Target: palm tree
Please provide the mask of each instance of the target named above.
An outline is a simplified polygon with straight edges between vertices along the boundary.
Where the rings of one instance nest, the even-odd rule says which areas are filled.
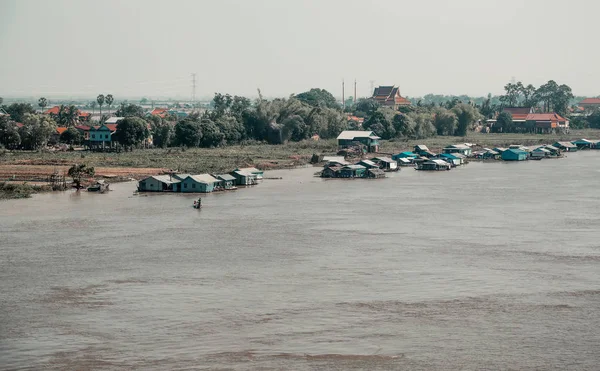
[[[44,97],[40,97],[38,101],[38,105],[39,105],[42,111],[43,112],[45,108],[48,104],[48,100]]]
[[[101,94],[97,96],[97,102],[99,106],[100,112],[100,116],[102,116],[102,112],[101,110],[103,105],[105,101],[105,96],[102,94]]]
[[[110,108],[114,100],[113,96],[112,94],[108,94],[105,99],[106,102],[108,106],[109,110],[109,117],[110,115]]]

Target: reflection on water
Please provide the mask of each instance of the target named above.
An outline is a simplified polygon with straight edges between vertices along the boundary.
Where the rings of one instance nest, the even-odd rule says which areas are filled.
[[[67,192],[0,203],[0,369],[107,369],[163,370],[196,368],[249,370],[380,369],[596,369],[600,361],[600,255],[599,242],[600,210],[598,152],[581,152],[564,159],[511,164],[499,163],[473,163],[449,172],[429,173],[405,169],[385,180],[327,181],[312,177],[314,168],[272,172],[283,180],[266,180],[257,187],[204,196],[202,211],[191,208],[195,195],[158,194],[134,196],[134,183],[115,185],[109,194]]]

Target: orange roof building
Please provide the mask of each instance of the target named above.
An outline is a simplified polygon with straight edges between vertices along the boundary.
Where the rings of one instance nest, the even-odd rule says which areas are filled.
[[[162,118],[164,118],[168,113],[168,109],[166,108],[155,108],[151,111],[151,115],[154,115],[159,116]]]
[[[60,135],[69,129],[66,127],[57,127],[56,130],[57,134]]]
[[[580,102],[579,106],[585,108],[596,108],[600,107],[600,98],[587,98]]]
[[[503,111],[511,114],[514,123],[515,122],[525,122],[527,118],[527,116],[534,113],[533,108],[531,107],[504,107]]]
[[[375,88],[373,94],[372,99],[378,102],[383,106],[390,106],[397,110],[399,106],[407,106],[411,104],[409,100],[401,96],[400,93],[399,87],[395,86],[380,86]]]

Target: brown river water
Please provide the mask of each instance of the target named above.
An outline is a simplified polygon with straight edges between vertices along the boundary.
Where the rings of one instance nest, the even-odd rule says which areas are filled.
[[[448,172],[419,172],[408,168],[380,180],[324,180],[312,177],[316,167],[266,173],[282,180],[266,180],[252,188],[204,196],[202,211],[191,208],[195,195],[157,194],[134,197],[135,183],[116,184],[108,195],[70,192],[36,195],[31,199],[0,202],[0,370],[477,370],[481,369],[600,370],[600,151],[574,153],[563,159],[509,163],[472,163]]]

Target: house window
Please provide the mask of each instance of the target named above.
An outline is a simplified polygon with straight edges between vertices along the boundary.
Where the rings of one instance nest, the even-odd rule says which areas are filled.
[[[95,138],[95,134],[92,134],[91,137],[94,138]]]
[[[152,183],[151,182],[150,187],[153,187],[155,185]]]
[[[108,133],[107,135],[106,133],[105,138],[108,139],[109,137]]]
[[[196,188],[196,184],[194,183],[192,183],[192,188]]]
[[[184,183],[183,186],[185,188],[187,188],[187,183]]]

